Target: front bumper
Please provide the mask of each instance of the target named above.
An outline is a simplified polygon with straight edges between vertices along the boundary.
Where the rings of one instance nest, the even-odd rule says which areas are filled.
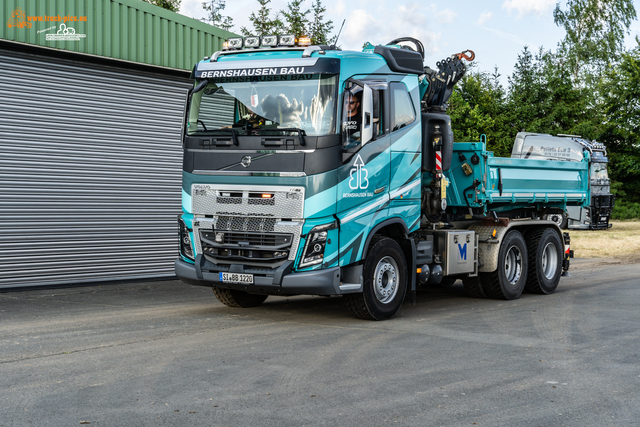
[[[342,290],[340,286],[341,271],[339,267],[303,272],[292,272],[293,261],[288,261],[275,270],[258,269],[241,265],[219,266],[205,259],[200,254],[193,265],[178,258],[175,262],[175,268],[176,276],[186,283],[194,285],[241,290],[253,293],[273,295],[293,295],[297,294],[312,295],[338,295],[353,291],[346,289]],[[248,273],[254,275],[254,284],[239,284],[223,283],[219,281],[220,272]]]

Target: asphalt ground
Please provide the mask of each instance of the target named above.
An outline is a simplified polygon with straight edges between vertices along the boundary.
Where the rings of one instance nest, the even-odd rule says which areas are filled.
[[[0,426],[299,426],[388,426],[640,426],[640,264],[618,264],[597,260],[576,260],[554,295],[525,295],[515,302],[466,298],[460,282],[449,289],[420,290],[415,306],[407,302],[395,318],[380,323],[353,319],[339,297],[270,297],[260,308],[232,309],[217,302],[210,289],[166,281],[6,293],[0,294]]]

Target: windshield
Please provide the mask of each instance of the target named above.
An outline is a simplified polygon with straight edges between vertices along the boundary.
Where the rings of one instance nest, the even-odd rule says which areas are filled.
[[[296,130],[310,136],[326,135],[335,133],[335,120],[337,75],[308,75],[249,77],[239,77],[210,79],[208,85],[202,90],[192,95],[190,103],[187,124],[187,135],[218,133],[222,130],[231,130],[240,135],[265,134],[259,131]]]
[[[607,164],[608,163],[593,163],[591,167],[591,179],[593,180],[604,179],[608,179]]]

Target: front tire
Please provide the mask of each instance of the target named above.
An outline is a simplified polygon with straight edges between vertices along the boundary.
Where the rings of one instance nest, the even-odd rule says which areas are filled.
[[[528,265],[527,246],[523,236],[518,230],[511,230],[505,235],[498,253],[498,267],[496,271],[489,273],[483,273],[482,278],[482,289],[489,298],[511,300],[519,298],[524,290],[527,280]]]
[[[217,288],[213,287],[213,292],[217,299],[223,304],[227,306],[236,308],[239,307],[247,308],[256,307],[262,304],[266,300],[268,296],[266,295],[251,294],[244,291]]]
[[[562,272],[563,252],[563,245],[557,233],[553,230],[549,228],[544,228],[535,231],[528,235],[528,246],[529,260],[528,278],[525,288],[526,292],[542,294],[550,294],[555,291],[559,283]]]
[[[407,275],[408,271],[404,254],[399,244],[390,238],[382,238],[375,241],[366,258],[363,270],[363,293],[344,295],[347,306],[355,317],[367,320],[385,320],[394,316],[400,309],[405,299],[407,284]]]

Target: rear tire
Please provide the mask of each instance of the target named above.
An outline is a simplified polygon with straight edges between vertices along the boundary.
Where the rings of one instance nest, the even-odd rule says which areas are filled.
[[[268,295],[251,294],[247,292],[243,291],[217,288],[213,287],[213,292],[217,299],[223,304],[229,307],[241,307],[245,308],[256,307],[262,304],[267,299]]]
[[[484,291],[482,285],[481,278],[480,274],[475,277],[464,277],[462,280],[465,291],[467,295],[472,298],[488,298]]]
[[[408,271],[404,254],[399,244],[390,238],[383,238],[375,240],[366,258],[363,270],[363,293],[349,294],[344,296],[347,306],[355,317],[367,320],[385,320],[394,316],[399,310],[404,302],[407,286],[407,275]]]
[[[489,298],[511,300],[519,298],[523,292],[527,279],[528,266],[527,247],[526,243],[521,233],[516,230],[511,230],[505,235],[498,253],[498,267],[496,271],[482,274],[482,287],[485,293]]]
[[[559,283],[562,272],[562,265],[564,253],[563,249],[563,245],[557,233],[548,227],[531,232],[528,236],[528,261],[529,265],[527,282],[525,288],[526,292],[541,294],[550,294],[555,291]]]

